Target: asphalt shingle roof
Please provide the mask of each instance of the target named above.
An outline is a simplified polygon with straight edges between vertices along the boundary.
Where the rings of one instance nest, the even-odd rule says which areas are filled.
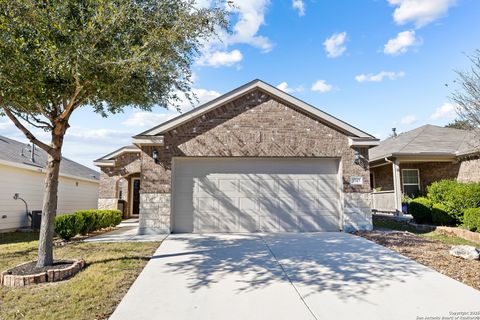
[[[0,135],[0,159],[3,160],[20,164],[41,168],[45,168],[47,160],[47,153],[38,147],[35,148],[35,162],[31,162],[31,150],[28,145],[12,139]],[[62,156],[60,168],[60,174],[68,175],[82,178],[99,180],[100,173],[87,167]],[[23,155],[21,154],[23,149]]]
[[[475,137],[475,133],[471,131],[442,127],[431,125],[425,125],[413,130],[400,134],[396,137],[391,137],[381,142],[380,145],[369,150],[369,157],[370,161],[380,159],[392,155],[450,155],[454,156],[473,151],[478,149],[479,145],[478,141]]]

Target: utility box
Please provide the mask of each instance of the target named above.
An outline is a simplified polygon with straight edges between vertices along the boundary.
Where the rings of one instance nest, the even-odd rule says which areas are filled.
[[[42,211],[40,210],[32,210],[32,221],[31,219],[32,226],[31,224],[32,229],[37,230],[39,230],[41,225],[42,215]]]

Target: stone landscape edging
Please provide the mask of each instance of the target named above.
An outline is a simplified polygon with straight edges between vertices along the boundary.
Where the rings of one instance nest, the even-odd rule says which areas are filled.
[[[13,268],[2,272],[0,275],[0,285],[8,287],[17,287],[48,282],[54,282],[64,280],[74,275],[83,269],[85,265],[85,261],[81,259],[72,261],[72,265],[66,268],[60,269],[53,269],[42,272],[37,274],[29,275],[14,275],[9,273]],[[33,262],[31,261],[16,266],[20,266]]]

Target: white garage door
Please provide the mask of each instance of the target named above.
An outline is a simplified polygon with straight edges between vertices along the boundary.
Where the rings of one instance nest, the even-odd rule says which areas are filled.
[[[175,158],[173,174],[173,232],[291,232],[336,231],[340,230],[340,200],[338,178],[338,170],[339,160],[333,159],[226,158]]]

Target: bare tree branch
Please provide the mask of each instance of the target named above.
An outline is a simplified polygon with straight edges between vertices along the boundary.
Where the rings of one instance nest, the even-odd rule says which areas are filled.
[[[55,149],[39,140],[23,125],[11,111],[8,107],[2,106],[3,109],[8,118],[13,122],[16,127],[22,131],[29,141],[30,141],[45,151],[50,154],[55,153]]]

